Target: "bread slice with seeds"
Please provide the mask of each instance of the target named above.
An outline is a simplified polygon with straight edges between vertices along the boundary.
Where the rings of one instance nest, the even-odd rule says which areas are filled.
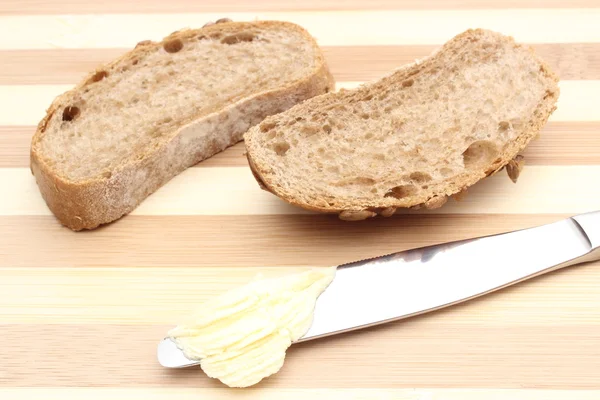
[[[360,220],[377,215],[390,216],[399,208],[440,208],[447,199],[506,166],[537,135],[555,108],[559,95],[558,78],[531,49],[502,34],[482,29],[472,29],[455,36],[427,58],[399,69],[378,80],[353,89],[320,95],[277,115],[268,117],[244,135],[248,161],[260,186],[290,203],[314,211],[339,214],[343,220]],[[523,162],[518,159],[510,164],[511,179],[516,179]]]
[[[31,168],[45,202],[61,223],[74,230],[90,229],[115,220],[132,211],[148,196],[182,171],[240,141],[244,132],[267,116],[283,111],[304,100],[326,92],[334,87],[333,79],[316,42],[304,29],[294,24],[280,21],[238,22],[221,20],[200,29],[177,31],[159,42],[144,41],[118,59],[97,69],[74,88],[55,99],[38,127],[31,144]]]

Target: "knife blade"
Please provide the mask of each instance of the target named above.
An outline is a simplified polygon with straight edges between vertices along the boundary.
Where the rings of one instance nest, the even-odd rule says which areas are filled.
[[[451,306],[549,272],[572,265],[600,259],[600,211],[575,216],[544,225],[492,235],[433,245],[354,262],[338,266],[335,278],[318,299],[315,306],[313,322],[308,332],[297,342],[301,342],[390,322]],[[165,339],[159,343],[158,354],[159,361],[163,366],[179,368],[198,364],[197,361],[188,360],[171,340]]]
[[[312,326],[299,341],[304,341],[409,317],[462,302],[491,292],[539,275],[572,265],[600,258],[599,241],[600,211],[569,218],[541,226],[499,234],[429,246],[339,266],[334,280],[318,299]]]

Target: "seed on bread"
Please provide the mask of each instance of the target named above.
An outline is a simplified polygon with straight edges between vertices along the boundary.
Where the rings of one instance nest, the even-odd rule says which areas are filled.
[[[135,47],[138,48],[136,47],[151,45],[153,42],[150,40],[145,40],[138,42]]]
[[[223,23],[232,22],[232,19],[228,18],[221,18],[214,21],[210,21],[204,24],[203,27],[206,27],[214,25]]]
[[[423,204],[425,208],[431,210],[436,209],[441,207],[447,202],[448,198],[449,197],[443,196],[434,196],[434,197],[428,200]]]
[[[393,215],[396,211],[397,209],[394,207],[387,207],[378,214],[384,217],[389,217]]]
[[[347,221],[358,221],[374,217],[377,215],[375,212],[367,210],[348,210],[342,211],[339,215],[339,219]]]
[[[525,161],[523,155],[517,155],[514,159],[510,160],[506,166],[506,170],[509,177],[514,183],[516,183],[524,166]]]
[[[244,135],[248,161],[257,179],[275,195],[292,204],[316,211],[339,214],[349,220],[359,220],[352,210],[380,210],[390,208],[418,208],[435,209],[443,206],[451,195],[460,197],[460,192],[502,169],[511,162],[512,177],[518,174],[520,163],[515,158],[539,132],[555,109],[559,95],[558,78],[529,47],[517,43],[510,37],[484,29],[470,29],[454,37],[427,58],[401,68],[378,80],[364,84],[356,88],[318,96],[264,121],[260,127],[253,127]],[[336,201],[323,203],[324,198]]]

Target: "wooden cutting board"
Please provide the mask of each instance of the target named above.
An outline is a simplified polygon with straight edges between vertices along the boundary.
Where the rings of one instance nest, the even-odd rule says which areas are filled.
[[[385,398],[404,399],[600,399],[600,263],[573,267],[449,309],[397,323],[291,347],[282,371],[250,390],[231,390],[208,378],[197,368],[175,371],[160,368],[155,357],[156,342],[204,299],[246,282],[260,272],[269,275],[295,271],[308,266],[327,266],[418,246],[529,227],[600,208],[600,2],[591,0],[460,0],[280,1],[104,0],[2,0],[0,8],[0,236],[0,399],[225,399]],[[240,144],[182,174],[145,201],[132,215],[96,231],[75,233],[61,227],[45,207],[28,168],[28,149],[34,128],[54,96],[71,87],[87,70],[122,53],[142,39],[158,39],[185,26],[196,27],[223,16],[237,20],[282,19],[299,23],[309,30],[323,47],[339,87],[351,87],[424,56],[462,30],[476,26],[497,30],[532,45],[562,77],[559,107],[537,141],[524,153],[528,164],[516,185],[503,172],[474,187],[463,202],[452,201],[440,210],[351,223],[301,211],[260,190],[251,177]]]

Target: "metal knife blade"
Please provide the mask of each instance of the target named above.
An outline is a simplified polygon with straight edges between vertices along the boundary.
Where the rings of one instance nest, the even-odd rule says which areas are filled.
[[[305,341],[398,320],[453,305],[567,266],[600,259],[600,211],[579,215],[546,225],[476,238],[439,244],[410,250],[338,266],[335,278],[317,300],[312,327],[298,342]],[[171,340],[165,339],[158,345],[158,358],[162,366],[173,368],[179,368],[196,365],[198,361],[188,360]]]
[[[571,265],[600,258],[600,211],[584,214],[542,226],[499,234],[429,246],[339,266],[334,280],[317,300],[313,323],[310,329],[299,341],[304,341],[409,317],[455,304],[480,296],[527,279]]]

